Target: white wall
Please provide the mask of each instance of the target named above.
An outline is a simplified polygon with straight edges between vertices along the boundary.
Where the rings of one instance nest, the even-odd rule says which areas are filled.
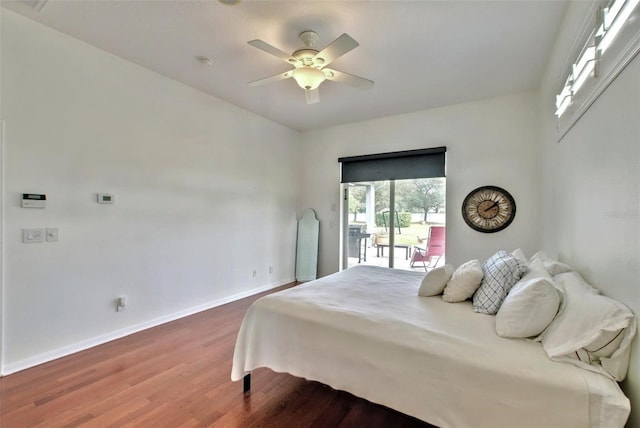
[[[559,143],[553,111],[554,96],[566,79],[566,58],[574,59],[577,53],[571,49],[584,21],[593,23],[590,4],[577,2],[570,5],[552,57],[549,62],[540,94],[543,162],[542,225],[542,247],[549,254],[571,265],[606,295],[625,303],[638,315],[640,311],[640,59],[636,57]],[[633,346],[631,366],[623,388],[631,400],[632,415],[628,427],[640,427],[640,341],[636,338]]]
[[[5,9],[2,14],[2,115],[6,122],[5,163],[6,256],[4,294],[4,373],[12,371],[261,289],[294,280],[296,222],[299,188],[299,147],[300,134],[28,20]],[[21,228],[59,227],[59,243],[22,244]],[[20,208],[21,192],[46,193],[48,200],[45,210]],[[116,200],[114,205],[97,205],[96,192],[113,192]],[[120,295],[128,296],[129,305],[125,312],[116,313],[113,300]]]
[[[484,260],[499,249],[511,250],[521,246],[529,255],[538,249],[538,168],[539,162],[537,108],[537,97],[533,92],[508,96],[384,118],[303,133],[304,149],[304,161],[302,207],[316,208],[320,221],[319,275],[326,275],[338,271],[339,263],[340,193],[339,189],[340,169],[337,161],[338,157],[443,146],[447,146],[447,261],[457,266],[470,259]],[[516,219],[506,230],[493,234],[484,234],[473,230],[464,223],[460,213],[464,197],[472,190],[483,185],[496,185],[505,188],[513,195],[517,205]]]
[[[447,260],[455,266],[471,258],[484,259],[498,249],[522,247],[528,255],[541,248],[574,266],[605,293],[640,311],[640,176],[640,64],[637,58],[558,145],[554,139],[553,96],[564,80],[566,60],[589,4],[572,2],[539,94],[525,93],[352,124],[300,134],[46,28],[2,8],[2,67],[1,71],[2,117],[6,122],[3,193],[5,248],[3,303],[4,374],[243,294],[293,280],[295,256],[296,209],[315,208],[321,222],[319,275],[337,272],[340,213],[338,157],[447,145]],[[481,234],[467,227],[460,215],[461,201],[472,188],[489,184],[505,187],[517,200],[517,216],[512,226],[497,234]],[[21,244],[22,227],[59,227],[59,243]],[[640,409],[640,352],[637,341],[625,391]],[[19,208],[21,192],[45,192],[50,200],[45,211]],[[95,204],[96,192],[115,192],[115,205]],[[121,294],[129,297],[129,308],[116,314],[112,300]],[[640,425],[636,410],[628,426]]]

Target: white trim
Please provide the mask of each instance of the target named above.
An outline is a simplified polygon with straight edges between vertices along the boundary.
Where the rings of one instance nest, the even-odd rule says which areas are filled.
[[[2,375],[2,369],[6,353],[5,348],[5,315],[6,311],[4,310],[5,304],[5,236],[5,170],[4,166],[5,158],[5,121],[3,117],[2,106],[0,102],[0,378]],[[2,58],[0,55],[0,88],[2,84]],[[4,8],[0,7],[0,22],[2,22],[2,12]]]
[[[37,355],[6,365],[2,367],[2,375],[8,375],[26,369],[63,357],[118,339],[150,328],[154,327],[213,308],[245,298],[296,281],[292,278],[282,283],[265,285],[187,309],[108,333]]]
[[[2,368],[5,360],[6,349],[5,342],[5,320],[4,316],[5,312],[5,265],[6,267],[5,258],[5,173],[5,120],[0,118],[0,368]],[[0,369],[0,376],[2,376],[2,372]]]

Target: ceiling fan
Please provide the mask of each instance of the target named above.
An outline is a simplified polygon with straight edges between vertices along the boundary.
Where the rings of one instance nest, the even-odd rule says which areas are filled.
[[[368,89],[375,85],[373,81],[337,70],[326,68],[331,62],[355,48],[360,44],[347,34],[343,34],[326,47],[320,51],[313,49],[319,39],[318,33],[308,30],[299,34],[299,38],[306,47],[289,54],[259,39],[249,41],[248,44],[266,52],[294,66],[294,69],[248,83],[252,86],[256,86],[293,77],[301,88],[305,90],[307,103],[311,104],[319,102],[319,94],[318,87],[325,80],[329,80],[350,85],[359,88]]]

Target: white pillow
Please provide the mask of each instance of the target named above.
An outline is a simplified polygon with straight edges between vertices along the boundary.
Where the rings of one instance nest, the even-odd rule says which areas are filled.
[[[522,249],[518,248],[511,253],[511,255],[522,262],[522,264],[526,266],[529,263],[527,258]]]
[[[426,274],[422,281],[418,294],[420,296],[433,296],[442,294],[454,271],[453,265],[445,265],[440,267],[433,269]]]
[[[473,296],[473,312],[489,314],[496,314],[510,290],[521,277],[526,270],[526,265],[505,251],[498,251],[487,260],[482,266],[484,277],[480,286]]]
[[[496,332],[500,337],[517,338],[524,338],[536,336],[543,332],[555,317],[560,304],[560,295],[550,278],[540,277],[532,277],[528,279],[523,279],[516,283],[508,294],[496,315]]]
[[[483,275],[482,267],[479,260],[470,260],[457,268],[453,273],[444,290],[443,299],[444,300],[451,303],[464,301],[471,297],[480,285],[482,281]]]
[[[546,279],[555,287],[559,294],[560,304],[562,304],[562,300],[564,295],[562,288],[557,282],[553,280],[551,276],[545,267],[541,259],[532,257],[527,267],[527,269],[520,281],[524,281],[529,280],[535,278],[542,278]]]
[[[542,251],[540,251],[533,255],[530,261],[538,260],[542,262],[549,274],[553,276],[559,274],[573,271],[572,267],[566,264],[550,258]]]
[[[604,332],[598,339],[588,345],[576,351],[575,354],[569,354],[568,357],[573,359],[582,361],[590,364],[599,363],[602,357],[610,357],[620,346],[624,337],[624,329],[619,329],[621,330]]]
[[[553,277],[563,288],[565,295],[558,314],[541,337],[543,348],[550,358],[557,361],[569,362],[580,367],[605,374],[618,381],[622,381],[626,377],[630,354],[630,344],[636,332],[636,321],[634,315],[625,305],[607,297],[600,295],[598,291],[584,281],[580,275],[575,272],[567,272]]]
[[[538,277],[542,277],[551,281],[552,279],[551,275],[548,272],[543,264],[542,260],[538,259],[539,258],[532,257],[523,276],[520,280],[526,280]]]

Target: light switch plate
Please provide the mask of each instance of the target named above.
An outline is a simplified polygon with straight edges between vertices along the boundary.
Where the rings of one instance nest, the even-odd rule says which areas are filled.
[[[59,229],[57,228],[46,228],[46,232],[45,234],[47,243],[48,242],[57,242],[59,237]]]
[[[29,229],[23,229],[23,243],[42,243],[44,240],[44,230],[41,228],[31,228]]]

